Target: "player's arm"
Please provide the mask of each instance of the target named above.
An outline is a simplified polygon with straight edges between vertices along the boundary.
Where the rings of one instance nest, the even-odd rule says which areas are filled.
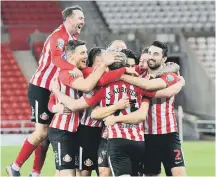
[[[89,107],[93,106],[101,100],[101,96],[102,97],[105,95],[100,91],[103,91],[103,89],[102,89],[97,92],[91,92],[87,94],[84,94],[84,96],[78,99],[74,99],[66,95],[61,92],[60,93],[59,84],[57,80],[53,82],[51,88],[53,92],[59,101],[61,103],[62,103],[72,111],[75,111],[82,110]],[[91,95],[91,98],[88,96]]]
[[[72,67],[72,65],[68,63],[64,58],[63,60],[63,54],[66,43],[66,41],[62,38],[55,34],[55,35],[52,36],[50,40],[50,45],[51,57],[52,63],[61,69],[71,69]]]
[[[48,104],[48,108],[50,112],[55,113],[62,114],[66,114],[71,113],[71,110],[63,105],[63,104],[59,102],[57,103],[55,94],[53,93],[51,93],[50,96]]]
[[[125,75],[121,76],[121,80],[122,80],[136,86],[141,88],[145,90],[151,91],[154,90],[159,90],[168,87],[168,86],[173,84],[177,82],[178,78],[176,74],[172,73],[166,73],[168,74],[164,74],[163,77],[155,79],[149,80],[144,78],[140,78],[127,75]],[[169,77],[173,77],[171,78],[174,80],[168,81]],[[166,78],[167,76],[168,78]]]
[[[113,125],[118,122],[126,123],[131,124],[136,124],[144,121],[146,118],[148,112],[149,106],[149,100],[147,99],[145,99],[142,103],[139,109],[133,112],[126,115],[112,116],[110,116],[104,119],[105,124],[108,125]]]
[[[154,75],[153,79],[154,78],[159,77],[163,75],[163,74],[170,73],[174,73],[178,74],[180,70],[180,66],[178,64],[174,63],[169,63],[162,68],[157,71],[156,74],[151,75],[153,76]]]
[[[185,84],[185,81],[183,77],[181,77],[181,78],[178,82],[173,84],[166,88],[161,90],[155,91],[149,92],[151,91],[142,90],[142,94],[149,97],[158,98],[169,98],[178,94],[182,88]]]
[[[102,107],[98,106],[93,109],[91,114],[91,118],[94,119],[99,119],[99,120],[111,115],[117,111],[120,110],[124,109],[130,105],[128,98],[124,98],[120,100],[115,104],[113,105],[107,105],[107,107]]]

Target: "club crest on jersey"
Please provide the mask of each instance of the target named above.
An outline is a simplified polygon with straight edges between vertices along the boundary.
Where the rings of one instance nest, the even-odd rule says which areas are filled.
[[[175,78],[171,75],[167,75],[166,79],[168,82],[172,82],[174,79]]]
[[[78,74],[74,71],[69,71],[69,74],[74,78],[78,77]]]
[[[49,117],[47,113],[45,112],[41,114],[40,117],[42,120],[48,120]]]
[[[90,98],[94,95],[94,91],[91,91],[87,93],[84,95],[88,98]]]
[[[56,47],[60,49],[63,49],[64,44],[64,40],[60,38],[58,38],[57,42],[57,46]]]
[[[67,162],[71,162],[72,160],[72,158],[67,154],[63,157],[63,161]]]
[[[85,161],[84,162],[85,166],[88,166],[89,167],[93,165],[93,164],[92,160],[88,159]]]

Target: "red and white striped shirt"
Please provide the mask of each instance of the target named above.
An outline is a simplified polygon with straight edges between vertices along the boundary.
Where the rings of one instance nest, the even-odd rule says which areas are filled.
[[[175,96],[174,96],[170,98],[154,98],[150,99],[150,105],[147,118],[146,119],[144,123],[145,127],[145,134],[166,134],[178,131],[175,113],[174,112],[174,106]],[[166,78],[173,77],[173,79],[178,80],[178,78],[176,74],[172,73],[164,74],[162,77]],[[175,82],[171,83],[174,84]]]
[[[57,77],[58,72],[58,68],[62,69],[64,68],[71,69],[69,64],[64,60],[65,55],[64,54],[65,47],[68,41],[71,40],[75,39],[75,37],[73,38],[67,31],[64,25],[60,25],[60,27],[55,30],[47,39],[44,44],[43,48],[39,62],[39,65],[35,73],[30,81],[31,84],[44,88],[51,90],[50,89],[50,84],[52,79]]]
[[[97,84],[97,86],[104,86],[120,78],[120,76],[124,74],[125,72],[125,68],[121,68],[113,71],[110,71],[106,73],[104,73]],[[102,121],[100,120],[93,120],[91,117],[91,113],[93,108],[87,108],[89,109],[85,109],[81,118],[80,123],[83,125],[93,127],[102,127]],[[95,71],[96,67],[89,67],[82,70],[83,76],[85,78],[87,78],[91,73]]]
[[[55,114],[50,125],[50,127],[59,129],[71,132],[76,132],[79,125],[79,112],[73,112],[69,114]],[[66,95],[72,97],[70,98],[78,99],[79,97],[78,91],[69,87],[78,77],[76,77],[76,75],[75,69],[77,68],[74,68],[74,70],[60,70],[58,78],[60,82],[60,91]],[[52,106],[58,103],[58,100],[56,99],[54,94],[51,94],[48,107],[51,112],[52,110]]]
[[[174,96],[170,98],[152,98],[150,101],[150,106],[149,110],[148,115],[145,121],[145,134],[166,134],[179,131],[178,130],[176,121],[176,117],[174,111],[174,102],[175,98]]]
[[[104,107],[115,104],[121,99],[127,96],[128,96],[130,101],[134,103],[128,108],[118,111],[119,116],[120,115],[126,115],[138,109],[139,109],[140,106],[142,102],[142,95],[146,95],[150,97],[154,97],[156,93],[157,92],[148,92],[127,83],[123,81],[116,81],[101,89],[93,93],[94,92],[84,95],[84,98],[89,105],[94,105],[98,102],[100,101],[101,106]],[[123,138],[135,141],[143,141],[144,139],[144,127],[142,122],[137,124],[133,124],[117,123],[112,126],[108,126],[108,139],[115,138]]]
[[[85,109],[81,118],[80,123],[83,125],[93,127],[102,127],[102,121],[100,120],[93,120],[91,117],[91,113],[93,108],[87,108],[89,109]]]

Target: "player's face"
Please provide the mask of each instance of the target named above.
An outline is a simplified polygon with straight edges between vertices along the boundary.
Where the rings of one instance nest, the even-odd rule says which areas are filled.
[[[110,45],[108,49],[116,51],[118,51],[118,52],[122,50],[123,49],[127,49],[127,48],[126,44],[122,41],[115,41],[117,42],[113,42],[112,45]]]
[[[96,57],[94,61],[94,65],[98,66],[102,63],[103,59],[103,57],[102,57],[105,53],[106,52],[103,48],[101,51],[101,55],[100,56],[96,56]]]
[[[149,57],[148,61],[147,62],[150,69],[155,69],[159,68],[162,64],[163,63],[164,63],[166,57],[163,57],[162,48],[161,48],[154,46],[150,46],[148,51]]]
[[[128,58],[127,61],[126,67],[133,68],[135,68],[136,62],[135,64],[135,59],[131,58]]]
[[[86,66],[88,56],[87,53],[87,49],[85,45],[81,45],[81,46],[76,47],[74,54],[74,58],[76,65],[78,69],[82,69],[86,68],[87,64]]]
[[[81,30],[84,25],[85,21],[84,23],[84,15],[82,11],[78,10],[75,10],[74,9],[73,14],[70,19],[71,25],[72,28],[75,34],[77,33],[80,34]]]
[[[149,57],[150,57],[148,53],[145,53],[141,55],[139,65],[142,69],[147,69],[148,67],[147,60],[148,62]]]

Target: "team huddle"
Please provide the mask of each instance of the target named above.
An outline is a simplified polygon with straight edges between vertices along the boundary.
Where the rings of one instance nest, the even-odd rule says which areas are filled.
[[[180,142],[174,108],[175,95],[179,93],[185,83],[184,79],[179,74],[179,66],[174,63],[166,63],[168,48],[163,42],[154,41],[142,52],[139,60],[132,50],[128,49],[124,41],[118,40],[111,42],[108,48],[94,47],[88,52],[84,41],[78,40],[78,36],[84,24],[84,15],[81,7],[74,6],[65,9],[62,13],[64,23],[50,35],[45,41],[38,67],[29,84],[28,96],[32,111],[31,121],[35,122],[35,130],[25,141],[15,161],[6,169],[9,176],[20,176],[20,168],[33,152],[35,152],[33,168],[29,176],[39,176],[44,163],[49,144],[51,144],[54,152],[56,172],[54,176],[90,176],[93,170],[97,171],[98,176],[120,176],[124,175],[137,176],[155,176],[160,175],[162,162],[167,176],[186,176],[185,164]]]

